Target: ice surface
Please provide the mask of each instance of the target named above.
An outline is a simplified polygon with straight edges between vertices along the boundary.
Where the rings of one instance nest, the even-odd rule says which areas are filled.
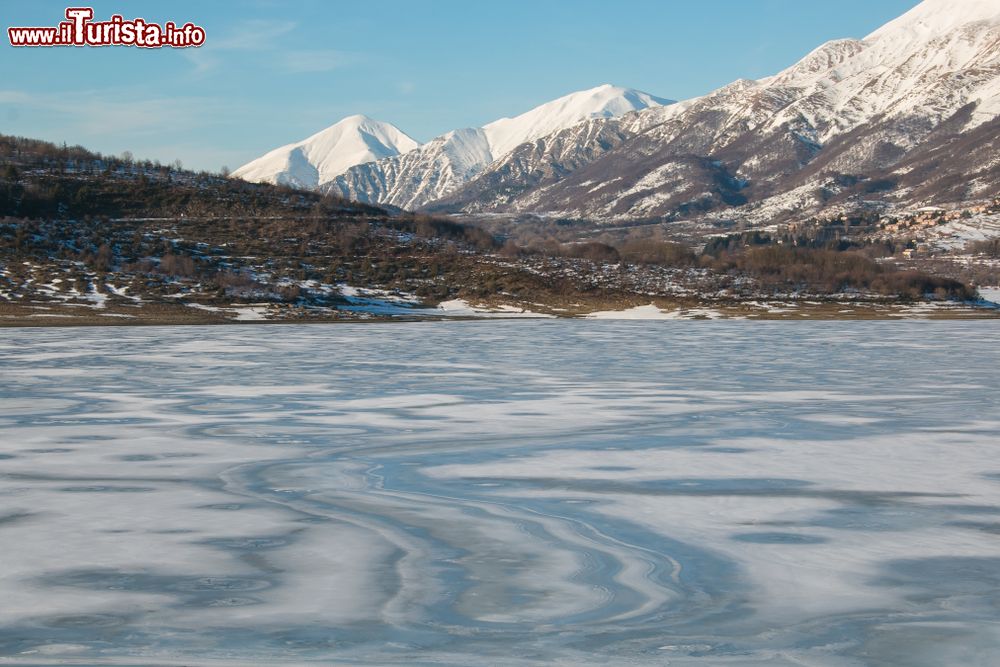
[[[0,664],[799,665],[995,665],[1000,654],[1000,398],[1000,330],[991,322],[718,322],[495,321],[161,328],[0,330]]]

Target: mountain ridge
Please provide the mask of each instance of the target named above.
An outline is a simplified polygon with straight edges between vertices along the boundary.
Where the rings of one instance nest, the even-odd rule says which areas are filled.
[[[932,19],[956,3],[928,0],[863,39],[841,39],[825,43],[785,70],[757,81],[739,80],[706,95],[669,106],[645,110],[624,118],[595,122],[605,127],[594,135],[617,135],[615,147],[586,138],[576,127],[539,139],[533,147],[520,147],[506,160],[494,164],[460,190],[429,206],[436,211],[531,213],[585,219],[638,219],[730,215],[756,217],[755,208],[774,209],[782,196],[792,208],[815,209],[839,193],[835,173],[864,174],[882,173],[927,140],[934,140],[933,129],[961,116],[965,133],[1000,116],[1000,14],[989,3],[971,0],[969,12],[952,12],[951,27],[934,31]],[[820,155],[836,154],[827,164],[829,174],[817,174],[806,184],[799,178]],[[797,201],[793,188],[807,188],[823,195]],[[969,196],[984,195],[993,184],[970,189]],[[912,201],[906,190],[892,193],[902,202]],[[531,188],[523,188],[525,174],[532,174]]]
[[[908,186],[907,157],[947,151],[947,143],[1000,117],[1000,6],[993,0],[927,0],[864,37],[829,40],[783,70],[758,80],[737,80],[703,96],[675,103],[607,84],[561,97],[513,118],[446,133],[414,149],[349,167],[318,187],[323,191],[365,203],[390,205],[405,209],[471,214],[525,214],[595,220],[703,219],[721,222],[738,219],[754,224],[775,218],[810,214],[835,201],[845,205],[869,205],[873,192],[843,182],[879,181],[875,199],[885,206],[930,202],[937,192],[949,198],[987,196],[1000,185],[967,156],[953,155],[953,170],[976,175],[962,193],[951,173],[928,171],[926,183]],[[995,137],[979,133],[991,146]]]
[[[330,158],[333,153],[345,151],[342,145],[322,138],[357,116],[349,117],[303,141],[278,148],[236,170],[233,175],[250,180],[276,182],[339,193],[354,199],[406,208],[414,208],[445,195],[469,180],[493,162],[509,153],[520,144],[594,118],[614,118],[639,109],[672,103],[673,101],[633,89],[604,84],[590,89],[571,93],[542,104],[514,117],[497,119],[479,128],[463,128],[450,131],[422,145],[406,146],[404,150],[373,151],[360,157],[344,155],[338,160]],[[336,168],[321,169],[321,164],[336,162]]]

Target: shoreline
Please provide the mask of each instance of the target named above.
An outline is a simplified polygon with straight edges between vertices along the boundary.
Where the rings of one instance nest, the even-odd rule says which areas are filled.
[[[310,324],[404,323],[453,321],[538,320],[689,321],[919,321],[1000,320],[1000,306],[985,301],[972,303],[921,301],[911,302],[813,300],[801,301],[751,301],[703,302],[697,305],[680,305],[651,299],[642,306],[630,302],[611,309],[554,309],[549,312],[516,311],[510,306],[472,311],[457,313],[428,308],[390,314],[341,311],[335,315],[303,311],[297,314],[275,312],[273,317],[264,316],[249,318],[234,316],[224,310],[208,311],[177,304],[148,308],[123,307],[80,310],[81,306],[31,305],[0,304],[0,328],[187,326]],[[589,308],[608,308],[591,303]]]

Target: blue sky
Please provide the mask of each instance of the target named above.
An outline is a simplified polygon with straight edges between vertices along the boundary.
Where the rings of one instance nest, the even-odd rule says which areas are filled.
[[[137,157],[182,162],[188,167],[216,170],[225,165],[233,168],[281,144],[299,140],[351,114],[361,113],[393,123],[421,142],[453,128],[477,126],[500,117],[513,115],[567,93],[607,83],[637,88],[664,97],[683,99],[703,94],[739,78],[761,78],[787,67],[827,39],[863,36],[915,5],[918,0],[840,0],[820,3],[777,0],[511,0],[496,3],[444,0],[383,0],[376,2],[328,0],[216,2],[93,2],[96,21],[117,13],[154,22],[196,23],[207,30],[206,45],[198,49],[77,48],[13,49],[6,40],[7,26],[54,25],[63,18],[66,2],[4,0],[1,14],[4,31],[0,55],[0,132],[83,145],[107,153],[133,152]]]

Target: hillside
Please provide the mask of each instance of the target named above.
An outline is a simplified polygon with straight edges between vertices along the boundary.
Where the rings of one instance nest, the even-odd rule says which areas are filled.
[[[388,212],[319,193],[192,172],[24,139],[0,136],[0,324],[113,323],[154,323],[452,317],[571,316],[649,306],[672,317],[887,316],[906,313],[918,303],[946,316],[981,316],[993,313],[967,307],[975,292],[958,281],[896,268],[877,259],[886,253],[885,241],[843,245],[832,236],[736,237],[698,249],[661,239],[639,236],[587,241],[546,237],[522,240],[445,219]]]

